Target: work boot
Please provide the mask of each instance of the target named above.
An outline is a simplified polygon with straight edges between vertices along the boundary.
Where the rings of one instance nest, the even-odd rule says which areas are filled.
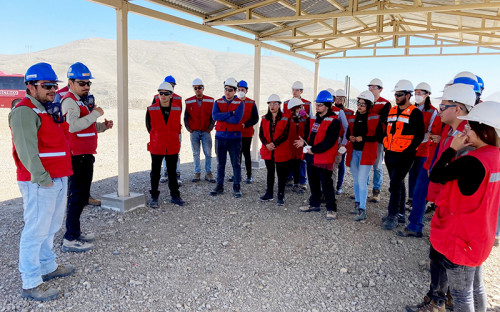
[[[178,185],[179,187],[182,186],[181,174],[182,173],[178,172],[176,174]]]
[[[427,296],[425,296],[423,302],[419,304],[411,306],[406,305],[408,306],[405,307],[407,312],[446,312],[445,305],[439,306],[432,300]]]
[[[284,196],[278,196],[277,205],[280,206],[284,206],[285,203]]]
[[[367,218],[366,211],[365,209],[359,209],[358,212],[354,218],[354,221],[361,221],[366,219]]]
[[[205,179],[205,180],[211,183],[216,183],[216,181],[213,176],[212,173],[213,172],[208,172],[207,174],[206,172]]]
[[[266,192],[263,196],[260,197],[260,201],[272,201],[273,199],[273,195],[270,193]]]
[[[160,183],[164,183],[168,182],[168,175],[166,171],[164,171],[160,179]]]
[[[359,202],[355,202],[355,204],[353,208],[350,213],[353,214],[358,214],[359,212],[360,207],[359,209],[360,204]]]
[[[386,217],[381,226],[383,230],[392,230],[397,226],[398,222],[396,216],[390,216],[390,215]]]
[[[234,180],[234,176],[232,176],[228,178],[228,182],[233,182]]]
[[[454,310],[454,300],[452,296],[451,295],[449,288],[448,289],[446,295],[447,298],[445,302],[445,309],[452,311]]]
[[[240,185],[238,184],[233,186],[233,196],[236,198],[240,198],[242,197],[242,193],[240,189]]]
[[[92,196],[89,196],[88,203],[89,205],[96,206],[101,206],[101,200],[93,198]]]
[[[253,177],[251,176],[249,177],[247,177],[246,182],[248,184],[252,184],[253,182]]]
[[[402,231],[398,231],[397,234],[398,236],[405,237],[413,237],[420,238],[423,236],[422,233],[422,232],[411,231],[413,230],[408,229],[408,227],[405,227]]]
[[[58,265],[57,269],[50,273],[41,276],[44,283],[54,278],[58,278],[67,276],[71,275],[75,272],[75,268],[72,264],[69,264],[65,265]]]
[[[210,193],[211,196],[216,196],[222,194],[224,191],[223,185],[219,184],[217,184],[217,185]]]
[[[56,299],[59,295],[59,290],[44,283],[42,283],[36,287],[28,289],[22,289],[21,296],[24,298],[43,302],[52,300]]]
[[[201,174],[199,173],[195,173],[194,175],[194,179],[193,177],[192,182],[199,182],[201,179]]]
[[[63,239],[63,243],[61,248],[62,252],[78,252],[76,253],[84,252],[92,250],[94,247],[93,243],[81,242],[77,240],[71,240]]]
[[[78,239],[76,239],[82,242],[91,242],[95,241],[95,234],[91,233],[81,233]]]
[[[380,190],[378,189],[373,189],[372,193],[372,197],[370,198],[370,202],[373,202],[378,203],[380,200]]]
[[[320,211],[321,209],[320,207],[304,206],[303,206],[299,208],[299,211],[303,212],[307,212]]]
[[[406,224],[406,218],[404,214],[398,213],[397,216],[397,220],[399,224]]]
[[[412,198],[408,198],[408,199],[405,204],[405,207],[407,211],[411,211],[412,209]]]
[[[337,219],[337,212],[336,212],[332,210],[328,210],[326,216],[326,220],[332,220]]]
[[[170,201],[172,203],[179,206],[184,206],[185,202],[181,199],[183,198],[177,197],[172,197]]]

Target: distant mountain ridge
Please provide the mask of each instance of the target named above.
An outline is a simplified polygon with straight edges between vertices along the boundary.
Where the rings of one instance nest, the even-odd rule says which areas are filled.
[[[132,107],[144,107],[149,104],[159,85],[167,74],[173,75],[177,82],[175,92],[185,98],[195,95],[190,84],[196,78],[201,78],[205,84],[205,94],[217,98],[223,94],[223,81],[230,76],[238,80],[246,80],[249,85],[249,97],[253,97],[253,56],[230,52],[221,52],[170,41],[157,41],[129,40],[129,100]],[[63,85],[66,81],[66,71],[72,63],[79,61],[87,65],[95,78],[92,90],[98,102],[116,107],[116,40],[100,38],[90,38],[75,41],[53,48],[28,54],[10,55],[0,55],[0,70],[10,73],[24,73],[29,66],[38,62],[47,62],[52,65]],[[262,56],[261,67],[261,103],[265,103],[269,94],[276,93],[284,100],[291,98],[291,84],[298,79],[303,82],[305,87],[303,97],[314,101],[313,89],[314,81],[314,72],[278,56]],[[320,78],[319,90],[330,88],[337,89],[345,87],[343,82]],[[360,94],[357,89],[351,88],[352,95]]]

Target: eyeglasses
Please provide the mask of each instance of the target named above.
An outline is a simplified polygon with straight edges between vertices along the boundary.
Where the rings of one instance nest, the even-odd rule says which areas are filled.
[[[201,90],[205,87],[201,86],[196,86],[192,88],[195,90]]]
[[[406,95],[406,93],[395,93],[395,95],[394,93],[395,97],[401,97]]]
[[[228,92],[235,92],[236,90],[232,88],[225,88],[225,91]]]
[[[159,92],[159,95],[165,96],[169,96],[172,95],[172,92]]]
[[[271,106],[279,106],[280,104],[280,102],[269,102],[268,105]]]
[[[90,81],[75,81],[75,83],[77,83],[80,87],[89,86],[89,88],[92,84],[92,82]]]
[[[325,106],[325,104],[323,103],[316,103],[316,106],[319,107]]]
[[[442,112],[451,107],[455,107],[458,105],[454,104],[447,105],[445,104],[439,104],[439,108],[441,112]]]
[[[369,84],[368,89],[379,89],[379,86],[375,85],[370,85]]]
[[[47,90],[51,90],[53,88],[56,90],[58,90],[58,86],[57,83],[36,83],[33,85],[37,86],[41,86],[43,89]]]
[[[362,107],[366,107],[367,106],[366,103],[358,101],[357,104],[357,106]]]

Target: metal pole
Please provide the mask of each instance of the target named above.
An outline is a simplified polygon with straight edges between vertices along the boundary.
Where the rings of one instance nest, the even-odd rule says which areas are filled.
[[[315,59],[315,65],[314,82],[314,87],[313,92],[314,90],[313,98],[315,98],[318,93],[319,74],[319,59]]]
[[[254,90],[253,98],[256,103],[257,109],[259,112],[260,102],[260,83],[261,61],[261,45],[255,45],[254,60],[254,86],[253,90]],[[251,154],[253,164],[257,163],[258,164],[252,167],[258,166],[260,160],[259,147],[260,140],[259,139],[258,130],[259,122],[254,127],[255,131],[253,136]]]

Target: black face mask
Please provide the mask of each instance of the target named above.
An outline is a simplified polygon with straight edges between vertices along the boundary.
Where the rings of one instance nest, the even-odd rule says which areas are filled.
[[[82,102],[87,106],[91,113],[95,106],[95,99],[93,95],[92,94],[88,94],[87,96],[81,98]]]
[[[343,108],[343,104],[336,104],[334,105],[338,108]]]

